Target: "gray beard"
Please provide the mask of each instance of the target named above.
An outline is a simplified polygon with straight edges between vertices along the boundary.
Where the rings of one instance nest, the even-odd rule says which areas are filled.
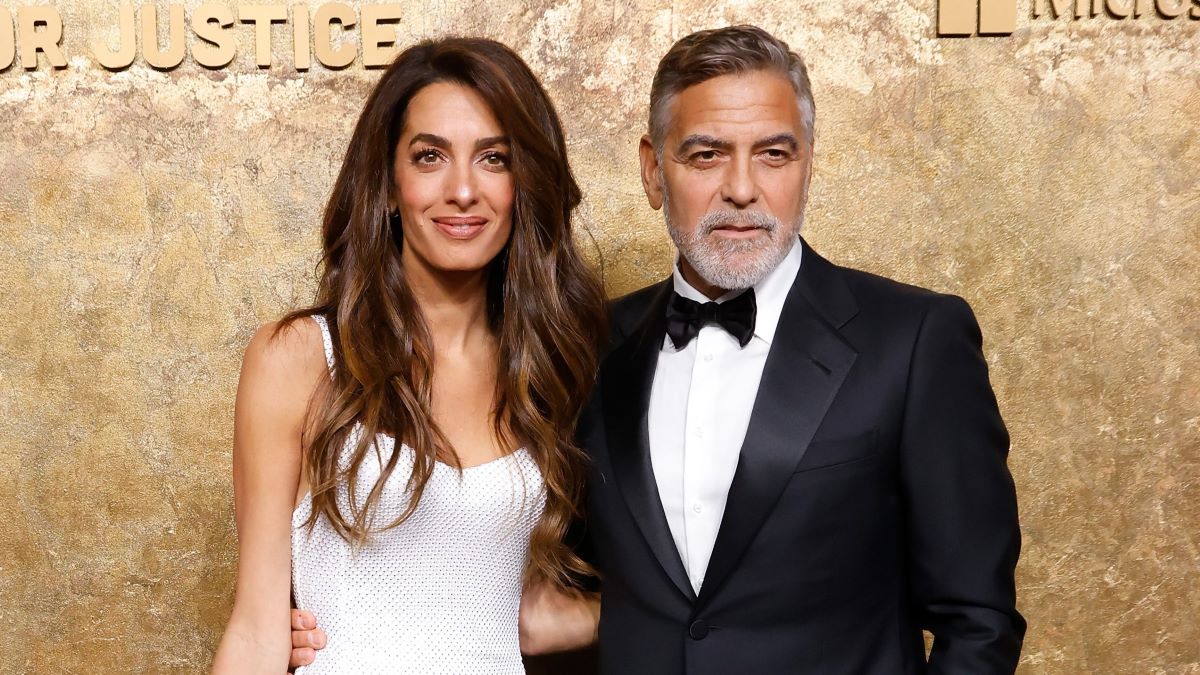
[[[662,191],[664,220],[670,235],[681,255],[698,275],[709,284],[724,290],[738,290],[752,287],[761,281],[782,262],[794,244],[803,223],[803,216],[790,226],[785,226],[777,218],[760,212],[726,210],[709,212],[702,217],[693,232],[684,232],[677,228],[671,220],[669,195],[665,187]],[[752,239],[737,240],[725,239],[712,233],[716,228],[729,225],[759,227],[763,233]]]

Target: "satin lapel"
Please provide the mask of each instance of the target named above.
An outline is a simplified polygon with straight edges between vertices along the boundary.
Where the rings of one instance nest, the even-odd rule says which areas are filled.
[[[776,504],[856,358],[857,353],[810,302],[811,285],[798,278],[788,296],[765,366],[721,524],[697,603],[698,608],[704,605],[730,573]],[[805,277],[805,266],[816,267],[818,273],[834,273],[832,266],[806,248],[800,276]],[[853,312],[842,306],[839,316],[852,316]]]
[[[660,499],[650,457],[648,429],[648,412],[652,385],[658,358],[665,336],[665,307],[671,288],[668,281],[654,298],[638,328],[608,356],[602,373],[603,411],[607,430],[608,450],[618,488],[623,496],[634,519],[665,572],[683,594],[693,601],[695,596],[673,539]]]

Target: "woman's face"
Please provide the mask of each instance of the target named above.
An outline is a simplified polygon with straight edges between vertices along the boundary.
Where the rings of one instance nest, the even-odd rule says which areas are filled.
[[[455,83],[434,83],[423,88],[411,99],[395,153],[392,208],[400,211],[403,233],[402,260],[407,269],[415,265],[432,272],[459,272],[482,270],[504,248],[511,234],[514,184],[510,166],[510,144],[487,104],[474,89]]]

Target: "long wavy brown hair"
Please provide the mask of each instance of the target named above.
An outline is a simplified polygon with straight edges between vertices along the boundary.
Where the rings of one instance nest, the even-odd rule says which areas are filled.
[[[324,516],[345,540],[361,545],[371,533],[383,485],[395,470],[400,452],[393,452],[366,498],[354,493],[361,463],[376,456],[370,447],[377,433],[389,434],[414,449],[414,468],[407,482],[410,499],[402,516],[381,528],[395,527],[412,515],[438,460],[461,468],[459,459],[431,415],[434,345],[401,263],[402,223],[389,219],[388,198],[393,186],[393,163],[408,104],[416,93],[432,83],[449,82],[471,87],[485,100],[510,140],[514,192],[512,238],[487,268],[487,317],[499,345],[493,422],[497,436],[508,448],[523,444],[539,466],[546,489],[545,509],[532,534],[528,575],[566,584],[591,570],[563,541],[569,525],[578,514],[583,487],[585,456],[573,442],[576,420],[593,387],[605,325],[604,293],[597,275],[584,263],[573,241],[572,213],[582,196],[568,163],[562,126],[548,96],[521,57],[500,43],[486,39],[446,38],[419,43],[398,55],[372,91],[357,122],[324,215],[322,269],[315,305],[284,317],[281,328],[305,316],[324,314],[331,327],[336,364],[331,379],[313,396],[304,443],[304,466],[311,485],[312,507],[309,526]],[[363,426],[348,466],[339,467],[339,455],[356,424]],[[348,513],[343,513],[336,498],[340,486],[349,490]]]

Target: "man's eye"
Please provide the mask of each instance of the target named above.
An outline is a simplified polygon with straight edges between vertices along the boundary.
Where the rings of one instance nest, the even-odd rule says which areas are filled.
[[[780,149],[767,149],[766,152],[767,157],[772,160],[785,160],[789,158],[789,154],[785,151]]]
[[[706,151],[701,151],[694,154],[692,156],[693,161],[703,162],[702,163],[714,161],[717,157],[717,152],[710,150]]]

